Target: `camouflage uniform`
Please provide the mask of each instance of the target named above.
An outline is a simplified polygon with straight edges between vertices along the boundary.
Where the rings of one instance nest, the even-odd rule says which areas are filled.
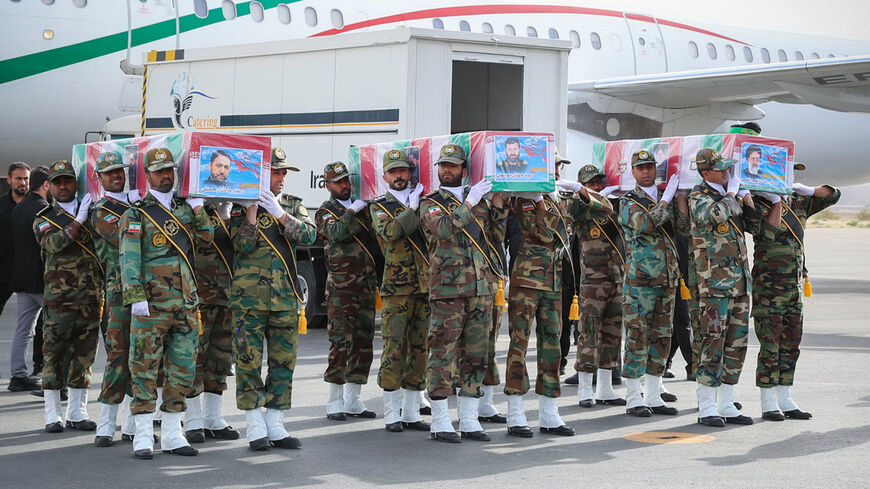
[[[559,397],[561,393],[559,375],[562,300],[561,295],[561,255],[568,244],[568,226],[559,207],[548,195],[540,203],[524,198],[514,198],[510,206],[510,212],[518,218],[523,238],[511,277],[508,306],[509,324],[511,340],[507,358],[507,375],[505,395],[522,395],[528,392],[530,386],[525,359],[532,322],[537,325],[537,357],[538,365],[535,392],[546,397]],[[588,191],[589,203],[576,196],[567,200],[564,205],[573,222],[582,221],[596,216],[605,215],[613,210],[609,201],[592,191]]]
[[[155,412],[156,407],[156,381],[161,360],[164,367],[163,403],[159,410],[169,413],[176,413],[185,411],[185,396],[192,389],[195,376],[195,354],[199,324],[197,307],[199,302],[193,266],[169,241],[172,236],[186,232],[192,237],[192,248],[210,245],[213,238],[213,229],[205,211],[195,214],[186,201],[173,197],[170,209],[162,209],[176,218],[185,229],[180,229],[172,218],[156,224],[145,215],[143,208],[163,206],[151,192],[133,205],[121,218],[120,266],[124,304],[128,305],[147,300],[150,315],[146,317],[132,316],[129,361],[134,397],[131,403],[131,413],[135,415]]]
[[[283,257],[266,241],[263,230],[276,225],[281,236],[286,238],[290,245],[313,245],[316,239],[316,232],[299,197],[283,194],[279,198],[279,203],[288,216],[286,226],[282,226],[262,208],[258,206],[257,225],[248,224],[243,207],[234,206],[231,217],[230,232],[235,250],[232,283],[229,305],[232,311],[233,353],[236,363],[236,398],[238,408],[246,411],[264,407],[281,410],[289,409],[291,404],[292,382],[297,356],[298,334],[298,303],[296,293],[296,277],[288,276],[287,267],[295,271],[295,263],[285,266]],[[268,374],[264,383],[261,375],[264,338],[267,342]]]
[[[493,207],[483,200],[471,209],[462,202],[456,205],[452,194],[445,189],[428,195],[421,201],[419,215],[428,240],[430,269],[429,296],[432,312],[428,341],[430,352],[427,371],[427,387],[430,398],[443,399],[454,393],[454,370],[458,371],[460,395],[479,398],[483,395],[482,382],[486,373],[490,336],[493,325],[492,313],[494,288],[499,278],[490,265],[490,260],[497,267],[498,257],[494,261],[489,249],[486,256],[481,253],[462,230],[476,219],[482,224],[485,240],[480,244],[486,247],[488,243],[503,243],[507,210]],[[433,198],[437,195],[451,203],[445,211]]]
[[[755,234],[752,276],[754,284],[751,315],[754,319],[756,332],[760,345],[756,376],[756,385],[762,388],[793,385],[795,370],[803,328],[801,284],[806,272],[804,264],[803,229],[807,218],[836,203],[842,194],[835,188],[834,193],[827,198],[794,194],[784,198],[783,219],[779,228],[775,228],[764,219],[760,224],[760,231]],[[792,225],[786,226],[786,213],[792,211]],[[770,208],[759,202],[760,209],[766,214]],[[794,220],[800,223],[796,227]],[[797,228],[790,230],[789,226]]]

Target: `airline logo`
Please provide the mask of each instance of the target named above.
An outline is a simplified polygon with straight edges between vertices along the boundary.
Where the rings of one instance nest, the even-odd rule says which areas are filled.
[[[187,129],[191,128],[200,129],[205,129],[218,127],[218,123],[216,118],[194,118],[188,114],[196,96],[211,99],[217,98],[195,89],[192,78],[186,71],[178,75],[172,85],[170,92],[170,99],[174,114],[172,120],[176,129]]]

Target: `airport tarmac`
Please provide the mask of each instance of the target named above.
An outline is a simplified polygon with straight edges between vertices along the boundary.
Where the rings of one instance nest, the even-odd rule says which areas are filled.
[[[439,487],[462,485],[468,487],[621,487],[870,487],[870,327],[870,229],[809,229],[806,235],[809,269],[815,296],[805,300],[805,333],[793,394],[797,403],[816,417],[810,421],[763,422],[754,377],[758,348],[754,333],[750,333],[750,348],[736,396],[755,425],[707,428],[696,424],[695,384],[685,381],[683,360],[678,354],[673,368],[678,378],[665,381],[668,389],[678,395],[678,417],[629,418],[621,407],[578,408],[575,386],[564,386],[559,404],[562,418],[577,431],[573,438],[538,434],[536,395],[526,395],[525,406],[535,436],[531,440],[507,437],[505,425],[484,425],[492,437],[492,442],[436,443],[420,432],[387,433],[383,428],[381,392],[375,383],[381,343],[378,337],[369,384],[362,389],[365,402],[380,415],[376,420],[327,421],[324,408],[328,390],[322,379],[328,345],[325,330],[311,330],[301,340],[293,396],[294,405],[286,418],[287,429],[302,440],[303,449],[250,452],[244,439],[196,445],[201,454],[192,458],[158,454],[150,461],[133,459],[131,443],[116,442],[110,449],[93,447],[94,432],[44,433],[42,400],[27,393],[8,393],[9,351],[15,320],[14,296],[0,317],[0,465],[0,486],[9,488],[90,487],[152,487],[219,488],[311,486],[356,487],[376,486]],[[99,349],[88,408],[92,420],[99,415],[98,394],[105,354]],[[233,377],[224,402],[225,417],[234,427],[244,430],[244,416],[235,406]],[[502,374],[509,340],[504,319],[497,349]],[[497,389],[496,404],[505,413],[508,407],[504,395]],[[529,370],[534,379],[534,341],[530,342]]]

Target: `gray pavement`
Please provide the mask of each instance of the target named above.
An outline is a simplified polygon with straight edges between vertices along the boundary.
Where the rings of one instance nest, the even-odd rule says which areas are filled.
[[[806,301],[804,345],[793,393],[797,402],[816,417],[811,421],[764,422],[760,419],[759,392],[753,381],[758,347],[752,332],[748,359],[736,395],[756,422],[754,426],[711,429],[696,424],[695,384],[684,381],[682,360],[678,354],[674,369],[678,377],[665,383],[678,397],[679,417],[630,418],[618,407],[578,408],[575,387],[566,385],[559,403],[563,419],[577,430],[576,437],[566,438],[539,435],[529,440],[506,437],[504,425],[486,425],[494,441],[453,445],[431,442],[423,432],[387,433],[381,419],[340,423],[326,420],[324,412],[327,390],[322,380],[327,348],[325,330],[314,330],[302,338],[294,391],[294,406],[287,418],[287,429],[304,442],[301,450],[272,450],[263,454],[250,452],[244,439],[233,442],[207,442],[195,458],[158,454],[152,462],[133,459],[131,444],[118,442],[111,448],[93,448],[93,433],[44,434],[41,400],[26,393],[8,393],[9,353],[15,314],[14,298],[0,317],[0,464],[0,487],[208,487],[370,486],[441,487],[461,485],[476,487],[558,486],[627,487],[870,487],[870,377],[870,306],[870,229],[808,230],[808,265],[816,295]],[[713,436],[708,442],[687,444],[652,444],[629,440],[624,436],[646,432],[673,432]],[[372,374],[362,393],[369,407],[382,415],[380,392],[375,382],[380,342],[378,338]],[[91,418],[98,417],[97,396],[105,355],[100,349],[88,406]],[[237,428],[244,429],[244,417],[229,394],[224,403],[227,420]],[[499,367],[503,369],[508,342],[507,325],[503,324],[498,346]],[[537,403],[534,394],[525,396],[530,425],[537,430]],[[500,391],[495,400],[504,413],[508,407]]]

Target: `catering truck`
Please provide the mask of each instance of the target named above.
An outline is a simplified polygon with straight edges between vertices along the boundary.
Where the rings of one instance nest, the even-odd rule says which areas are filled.
[[[322,37],[189,50],[148,52],[143,85],[143,109],[137,135],[155,135],[168,132],[190,130],[272,136],[273,145],[283,148],[289,161],[302,171],[288,173],[284,191],[301,197],[312,213],[328,196],[322,177],[323,166],[330,162],[347,159],[349,146],[481,130],[508,130],[555,133],[557,144],[564,142],[567,120],[567,68],[570,42],[557,40],[410,28],[359,32]],[[301,287],[306,293],[306,313],[313,325],[325,320],[324,289],[326,274],[322,245],[299,248],[297,255]],[[103,137],[113,137],[110,130]]]

